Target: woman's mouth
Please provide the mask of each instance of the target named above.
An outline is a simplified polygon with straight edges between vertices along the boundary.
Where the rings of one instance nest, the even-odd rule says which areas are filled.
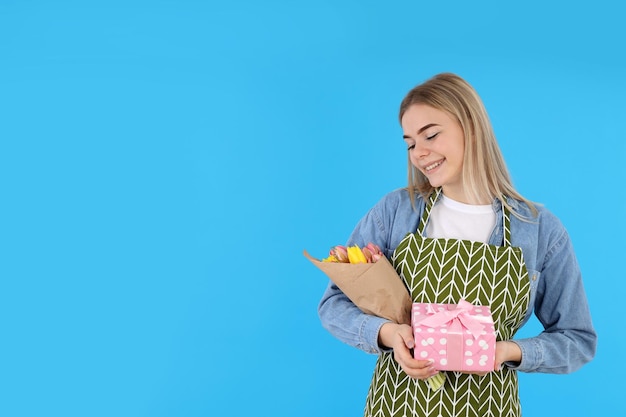
[[[443,163],[445,159],[444,159],[437,161],[424,167],[424,170],[428,173],[440,166]]]

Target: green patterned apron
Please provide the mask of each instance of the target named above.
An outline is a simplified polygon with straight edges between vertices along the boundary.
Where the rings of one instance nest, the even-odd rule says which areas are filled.
[[[430,198],[416,233],[409,233],[394,251],[392,263],[410,291],[414,302],[455,304],[464,299],[473,304],[489,306],[493,315],[498,341],[511,339],[519,328],[527,310],[530,297],[530,284],[521,248],[512,247],[510,243],[509,212],[503,208],[504,243],[501,247],[468,240],[423,238],[431,209],[439,197],[441,189],[437,189]],[[392,352],[382,353],[377,362],[367,398],[364,416],[369,417],[396,416],[401,417],[448,417],[457,416],[472,417],[520,417],[521,412],[516,371],[506,368],[482,376],[446,371],[444,386],[435,391],[430,388],[427,382],[409,377],[394,360]]]

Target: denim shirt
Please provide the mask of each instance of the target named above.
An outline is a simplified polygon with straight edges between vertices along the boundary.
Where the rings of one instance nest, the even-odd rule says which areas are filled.
[[[515,211],[528,220],[522,220],[511,214],[511,244],[522,249],[531,284],[531,300],[523,322],[528,322],[533,312],[545,329],[535,337],[512,340],[522,349],[522,359],[520,363],[505,363],[508,367],[524,372],[569,373],[578,369],[595,356],[597,337],[592,321],[579,267],[569,235],[559,219],[543,207],[537,206],[539,213],[534,219],[529,208],[523,203],[511,199],[507,201]],[[424,198],[416,197],[414,210],[407,189],[398,189],[387,194],[361,219],[345,244],[363,246],[370,242],[376,243],[390,260],[395,249],[406,235],[416,231],[425,206]],[[384,351],[378,344],[378,334],[381,326],[389,320],[364,313],[350,301],[331,280],[318,306],[318,313],[323,327],[342,342],[372,354],[379,354]],[[496,198],[493,205],[497,221],[488,243],[501,246],[503,242],[502,203]]]

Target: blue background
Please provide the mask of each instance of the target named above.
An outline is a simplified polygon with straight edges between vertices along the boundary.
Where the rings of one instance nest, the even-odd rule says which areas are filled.
[[[2,0],[0,14],[0,416],[355,416],[361,413],[375,357],[342,344],[322,329],[315,309],[328,280],[302,256],[303,248],[321,258],[331,245],[343,243],[360,217],[384,194],[406,184],[405,149],[396,115],[400,100],[410,88],[438,72],[453,71],[466,78],[484,99],[516,186],[526,197],[543,203],[564,221],[578,253],[600,342],[596,359],[572,375],[521,374],[521,393],[525,415],[624,415],[622,383],[606,380],[620,377],[625,339],[621,304],[626,288],[622,254],[626,208],[624,165],[626,161],[624,54],[626,31],[618,1],[520,2],[317,1],[37,1]],[[521,333],[531,335],[540,329],[532,322]]]

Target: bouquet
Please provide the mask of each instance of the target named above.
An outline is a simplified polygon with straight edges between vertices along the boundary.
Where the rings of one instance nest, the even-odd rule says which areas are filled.
[[[362,248],[358,246],[346,246],[338,245],[331,248],[327,257],[319,260],[312,257],[304,250],[304,256],[327,275],[344,293],[351,301],[365,313],[382,317],[401,324],[411,324],[411,316],[412,300],[406,287],[394,268],[377,245],[370,243]]]

